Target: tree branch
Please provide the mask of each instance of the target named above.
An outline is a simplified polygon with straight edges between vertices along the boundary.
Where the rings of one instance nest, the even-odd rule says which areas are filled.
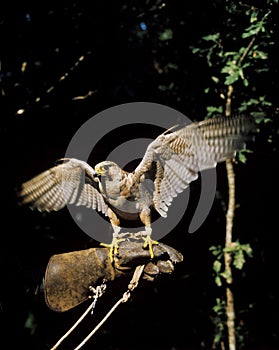
[[[227,320],[228,338],[229,350],[236,350],[235,323],[235,317],[234,300],[233,293],[231,287],[233,281],[231,265],[231,259],[232,261],[231,253],[226,249],[224,254],[225,272],[227,277],[226,280],[227,285],[226,290],[226,312]],[[235,206],[235,177],[232,160],[227,160],[226,165],[228,185],[228,206],[226,216],[226,227],[225,248],[231,248],[232,240],[232,233],[234,216]],[[226,116],[231,116],[231,98],[233,91],[233,86],[229,84],[227,94],[226,103],[226,107],[225,112]]]

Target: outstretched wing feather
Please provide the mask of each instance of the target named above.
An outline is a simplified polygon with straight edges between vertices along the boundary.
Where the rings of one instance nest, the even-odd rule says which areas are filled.
[[[245,143],[248,138],[248,134],[254,126],[250,118],[243,116],[226,118],[222,117],[208,119],[198,123],[192,123],[168,134],[163,134],[156,138],[148,147],[145,155],[135,171],[135,176],[140,176],[144,173],[148,173],[152,162],[157,162],[155,178],[154,180],[155,186],[155,190],[153,194],[153,201],[155,209],[163,216],[167,216],[167,211],[173,200],[176,196],[188,187],[190,183],[198,178],[199,171],[210,168],[214,168],[218,162],[224,161],[225,159],[234,157],[236,152],[245,147]]]
[[[31,208],[41,211],[56,211],[61,209],[68,204],[80,205],[97,210],[106,215],[108,207],[98,189],[94,187],[94,180],[90,176],[91,172],[88,164],[74,159],[70,159],[66,162],[58,165],[42,173],[30,180],[22,184],[22,185],[19,195],[22,199],[22,203],[30,205]]]

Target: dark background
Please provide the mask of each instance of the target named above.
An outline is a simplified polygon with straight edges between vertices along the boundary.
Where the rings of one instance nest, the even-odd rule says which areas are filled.
[[[104,1],[39,1],[35,3],[26,1],[10,1],[1,6],[1,143],[2,173],[1,284],[0,306],[2,342],[8,341],[8,348],[49,349],[80,315],[86,305],[61,314],[48,310],[38,291],[45,267],[51,255],[99,246],[77,227],[66,209],[46,215],[18,206],[16,188],[23,182],[51,166],[55,160],[63,156],[74,133],[87,119],[109,107],[128,102],[143,101],[159,103],[175,108],[192,119],[201,120],[206,116],[206,106],[215,104],[211,97],[204,93],[210,74],[205,61],[191,53],[190,45],[196,45],[201,37],[221,29],[225,24],[225,1],[204,2],[200,1]],[[162,276],[153,283],[142,283],[134,293],[131,300],[116,311],[84,349],[156,349],[164,350],[211,349],[215,329],[211,321],[216,297],[222,297],[223,289],[215,286],[212,265],[214,259],[208,249],[213,245],[224,244],[225,206],[227,195],[225,164],[219,164],[218,169],[218,196],[206,221],[198,231],[191,235],[187,233],[200,190],[199,180],[192,184],[190,202],[184,220],[162,241],[183,252],[184,260],[171,276]],[[237,204],[234,235],[242,243],[249,243],[253,249],[253,256],[240,272],[236,271],[234,287],[237,324],[242,326],[246,349],[279,349],[278,267],[277,224],[278,166],[277,143],[266,143],[267,135],[277,128],[273,125],[270,129],[266,126],[257,137],[247,164],[236,164]],[[88,317],[60,348],[71,349],[81,341],[122,294],[126,286],[114,286],[99,302],[93,318]],[[270,53],[269,73],[258,79],[259,92],[266,94],[275,107],[278,102],[278,52],[274,48]],[[113,138],[107,148],[92,157],[92,164],[105,158],[108,151],[118,141]],[[159,40],[160,34],[170,27],[173,33],[173,40]],[[163,70],[168,63],[174,63],[179,69]],[[80,100],[74,97],[87,95],[89,91],[94,91],[89,97]],[[22,71],[22,62],[27,62],[26,70]],[[58,80],[67,73],[65,80]],[[275,26],[275,38],[279,29]],[[16,112],[24,108],[22,115]],[[77,61],[83,55],[85,60]]]

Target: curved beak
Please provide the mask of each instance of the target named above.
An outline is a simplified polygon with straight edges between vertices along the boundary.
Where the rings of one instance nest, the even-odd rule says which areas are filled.
[[[98,177],[101,176],[97,173],[99,172],[97,172],[93,169],[93,177],[96,178],[94,177]]]

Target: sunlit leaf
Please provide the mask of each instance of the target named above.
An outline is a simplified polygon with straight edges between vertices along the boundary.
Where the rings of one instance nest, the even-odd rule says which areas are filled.
[[[219,78],[215,76],[212,76],[211,78],[215,83],[219,83]]]
[[[219,39],[220,35],[220,33],[216,33],[214,34],[210,34],[201,38],[204,40],[207,41],[217,41]]]
[[[239,78],[240,77],[239,72],[237,72],[231,75],[226,77],[225,81],[225,85],[231,85],[236,82]]]
[[[243,163],[246,163],[247,159],[246,155],[243,153],[239,153],[238,156],[239,161]]]
[[[228,272],[224,271],[221,273],[220,272],[220,276],[224,278],[225,279],[231,278],[231,276]]]
[[[215,278],[215,282],[218,287],[222,286],[222,282],[220,277],[218,274]]]
[[[207,106],[207,116],[210,116],[216,114],[222,114],[223,112],[223,106],[215,107],[217,106]]]
[[[173,31],[169,28],[167,29],[165,29],[165,31],[159,34],[159,40],[164,41],[171,40],[173,37]]]
[[[219,260],[215,260],[213,264],[213,267],[214,271],[218,273],[219,272],[220,272],[222,265],[220,261]]]

